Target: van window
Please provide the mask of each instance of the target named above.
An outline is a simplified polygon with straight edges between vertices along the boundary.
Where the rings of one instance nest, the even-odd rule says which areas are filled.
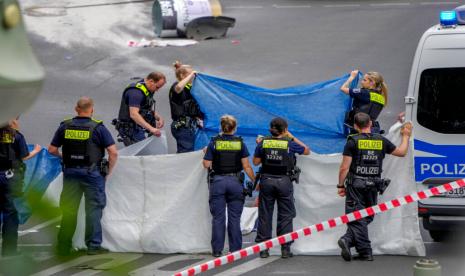
[[[417,114],[417,120],[420,125],[436,132],[447,134],[465,134],[465,68],[439,68],[424,70],[421,75],[419,91]]]

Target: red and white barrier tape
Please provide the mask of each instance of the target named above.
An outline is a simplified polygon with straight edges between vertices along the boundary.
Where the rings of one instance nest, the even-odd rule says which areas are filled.
[[[398,198],[364,209],[360,210],[310,226],[302,228],[298,230],[275,238],[231,253],[227,255],[223,256],[174,274],[174,276],[188,276],[195,275],[226,264],[242,259],[259,252],[297,239],[301,237],[311,235],[312,233],[319,232],[354,221],[359,220],[365,217],[384,212],[408,204],[453,190],[461,187],[465,187],[465,179],[461,179],[456,181],[445,184]]]

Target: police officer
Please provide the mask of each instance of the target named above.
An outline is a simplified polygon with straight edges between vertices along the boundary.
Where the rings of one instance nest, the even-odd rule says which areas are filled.
[[[20,171],[22,162],[33,157],[41,150],[40,146],[36,145],[33,151],[29,152],[24,136],[13,128],[15,124],[13,120],[8,125],[0,128],[0,226],[2,234],[2,256],[13,256],[21,254],[17,251],[18,229],[19,222],[17,210],[14,204],[14,198],[20,196],[22,192],[22,186],[19,177],[22,175]]]
[[[241,171],[244,170],[252,181],[254,181],[254,174],[248,160],[249,154],[248,150],[241,137],[234,136],[237,126],[236,120],[233,116],[227,115],[221,116],[221,127],[222,133],[212,139],[207,147],[203,162],[204,167],[213,171],[211,182],[209,186],[210,193],[209,198],[210,211],[212,215],[212,235],[211,244],[213,257],[220,257],[224,248],[226,221],[225,212],[227,206],[228,218],[228,233],[229,247],[230,253],[242,249],[242,235],[240,225],[240,221],[244,203],[244,198]]]
[[[171,132],[177,143],[177,153],[189,152],[194,151],[195,134],[198,127],[203,127],[203,115],[197,103],[191,94],[192,83],[196,73],[190,65],[184,65],[178,61],[174,64],[176,77],[178,81],[173,84],[170,90],[169,95],[172,121],[171,128]]]
[[[31,152],[25,157],[20,156],[22,151],[17,151],[14,164],[14,174],[11,180],[14,184],[13,185],[13,196],[19,197],[23,195],[24,181],[25,174],[26,170],[26,164],[23,162],[30,159],[37,155],[41,151],[42,147],[40,145],[36,144]],[[18,137],[19,135],[18,140],[25,140],[24,135],[20,132],[19,115],[18,117],[10,121],[9,125],[15,132]]]
[[[275,201],[277,201],[278,206],[277,233],[278,236],[293,232],[293,219],[296,215],[293,193],[293,187],[290,175],[296,164],[295,153],[306,155],[310,154],[309,148],[302,142],[293,136],[288,130],[288,125],[285,119],[278,117],[272,120],[270,124],[270,136],[258,141],[253,160],[255,166],[262,164],[261,171],[258,220],[259,219],[256,242],[262,242],[270,239],[272,235],[272,220]],[[293,255],[290,249],[290,243],[282,244],[281,251],[282,258],[292,257]],[[260,252],[260,258],[265,258],[269,257],[269,250]]]
[[[146,138],[145,131],[157,137],[161,136],[160,128],[164,127],[164,120],[155,110],[155,100],[153,99],[154,93],[160,89],[166,82],[166,78],[162,73],[156,72],[151,72],[147,77],[129,85],[123,92],[118,118],[119,119],[113,121],[119,134],[120,140],[127,146],[143,140]]]
[[[377,193],[382,190],[386,180],[381,179],[382,167],[382,162],[386,154],[390,154],[401,157],[405,156],[408,150],[409,138],[411,134],[411,124],[407,124],[401,131],[402,141],[398,148],[387,139],[380,135],[371,133],[372,122],[368,114],[364,113],[357,113],[354,118],[355,122],[355,129],[360,133],[349,136],[343,152],[343,159],[340,168],[339,175],[338,194],[342,197],[346,196],[345,207],[346,214],[369,207],[377,204]],[[354,246],[359,254],[358,260],[373,261],[371,245],[368,235],[368,224],[374,220],[373,216],[369,216],[357,221],[348,223],[348,228],[345,235],[338,240],[338,244],[341,249],[341,255],[345,261],[351,261],[352,257],[350,248]]]
[[[75,108],[77,116],[62,122],[55,134],[48,150],[52,154],[63,158],[63,188],[60,200],[60,208],[62,212],[62,219],[58,237],[57,254],[65,256],[71,254],[72,238],[75,231],[78,210],[82,195],[84,194],[85,200],[86,226],[85,239],[87,247],[87,254],[92,255],[104,253],[109,251],[101,247],[102,239],[102,230],[100,222],[103,210],[106,204],[105,187],[106,176],[110,175],[117,159],[117,149],[110,133],[102,122],[92,118],[93,110],[93,100],[88,97],[80,97]],[[108,154],[108,165],[104,159],[104,154],[105,148]],[[62,147],[62,153],[57,149]]]
[[[363,112],[368,114],[372,120],[372,133],[380,133],[381,129],[377,119],[382,110],[387,103],[388,97],[388,88],[382,76],[377,72],[369,72],[364,75],[361,81],[361,88],[352,89],[348,87],[359,74],[359,70],[353,70],[350,74],[350,76],[347,80],[341,87],[341,91],[353,98],[352,110],[347,114],[346,123],[351,129],[351,135],[357,132],[353,129],[354,119],[354,115],[359,112]]]

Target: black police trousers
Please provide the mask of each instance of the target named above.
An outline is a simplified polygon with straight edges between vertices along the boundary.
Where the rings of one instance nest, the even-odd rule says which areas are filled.
[[[260,187],[258,217],[258,224],[257,235],[255,241],[258,242],[262,242],[271,239],[272,235],[272,223],[275,200],[277,203],[278,210],[277,219],[277,234],[278,236],[293,232],[293,219],[296,215],[296,212],[294,204],[293,189],[293,185],[289,177],[290,176],[278,176],[265,174],[261,176]],[[283,246],[288,246],[291,244],[289,243]]]
[[[350,247],[355,247],[357,252],[361,255],[368,255],[372,254],[371,243],[368,234],[368,226],[373,220],[375,216],[369,216],[359,220],[348,223],[348,228],[345,234],[342,238],[345,239]],[[372,187],[366,187],[363,185],[359,185],[355,186],[349,183],[346,188],[346,194],[345,211],[347,214],[355,211],[364,209],[377,204],[377,190]]]

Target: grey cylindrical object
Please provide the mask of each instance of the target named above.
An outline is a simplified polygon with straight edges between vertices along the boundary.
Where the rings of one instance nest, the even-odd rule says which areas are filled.
[[[436,260],[428,259],[419,259],[414,266],[414,276],[441,276],[441,267],[437,261]]]

